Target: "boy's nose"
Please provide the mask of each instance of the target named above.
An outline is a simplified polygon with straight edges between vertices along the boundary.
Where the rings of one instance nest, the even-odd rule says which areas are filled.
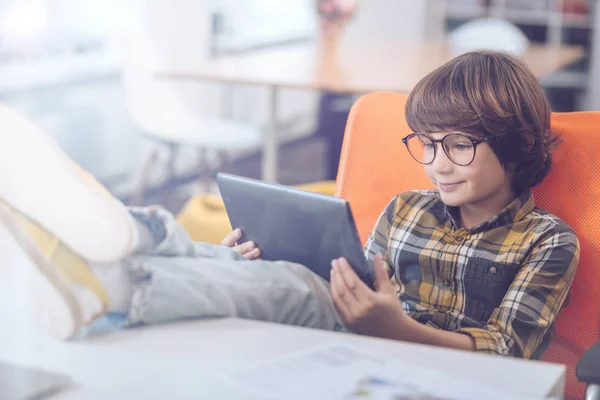
[[[435,173],[446,173],[450,172],[453,168],[454,164],[448,157],[441,146],[437,148],[435,157],[431,165]]]

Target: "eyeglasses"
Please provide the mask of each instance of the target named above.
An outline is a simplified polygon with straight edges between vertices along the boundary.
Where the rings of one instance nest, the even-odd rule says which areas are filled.
[[[441,143],[444,152],[450,161],[459,166],[466,166],[472,163],[475,157],[477,144],[478,145],[498,136],[494,135],[487,136],[481,139],[474,139],[464,134],[458,133],[452,133],[445,136],[442,139],[436,140],[425,134],[417,133],[412,133],[402,139],[412,157],[418,162],[425,165],[430,164],[434,161],[436,155],[437,147],[436,143]]]

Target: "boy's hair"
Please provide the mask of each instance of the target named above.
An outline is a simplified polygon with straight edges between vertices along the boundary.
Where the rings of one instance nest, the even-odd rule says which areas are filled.
[[[412,131],[424,133],[456,131],[468,133],[481,137],[491,135],[499,136],[488,142],[504,169],[511,175],[512,189],[517,194],[538,184],[547,176],[551,166],[551,153],[561,139],[550,132],[550,105],[535,77],[525,64],[513,57],[503,53],[488,51],[478,51],[461,55],[433,71],[420,81],[411,92],[406,103],[406,120]]]

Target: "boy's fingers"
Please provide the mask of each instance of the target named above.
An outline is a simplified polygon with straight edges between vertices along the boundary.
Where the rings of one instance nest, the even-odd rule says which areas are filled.
[[[256,249],[256,244],[252,241],[248,241],[250,242],[245,242],[237,246],[233,249],[237,252],[243,255]]]
[[[375,286],[378,292],[394,291],[392,286],[390,280],[388,273],[384,267],[383,258],[382,254],[377,254],[374,258],[373,264],[375,279]]]
[[[332,268],[331,273],[330,284],[330,288],[334,304],[337,310],[341,315],[343,320],[347,321],[350,316],[347,306],[345,304],[344,299],[343,286],[340,281],[340,277],[338,272]]]
[[[221,245],[229,247],[233,247],[236,243],[241,237],[242,233],[240,229],[235,229],[230,233],[221,241]]]
[[[257,259],[259,258],[261,253],[259,248],[254,248],[254,249],[244,254],[244,257],[247,259],[252,260]]]
[[[344,280],[349,291],[353,296],[359,304],[361,300],[367,299],[370,294],[372,294],[372,290],[360,279],[352,267],[344,257],[338,259],[339,263],[339,267],[342,279]]]
[[[332,280],[331,284],[336,286],[336,292],[339,300],[343,300],[348,294],[345,286],[346,286],[344,281],[341,275],[339,264],[339,260],[336,259],[331,262],[332,268],[331,272]]]
[[[360,303],[360,299],[363,294],[361,283],[364,287],[364,285],[358,277],[348,262],[343,258],[339,258],[337,261],[337,266],[336,271],[339,275],[339,281],[342,282],[343,290],[345,294],[344,299],[348,308],[352,310],[356,304]]]
[[[383,266],[383,258],[381,254],[376,254],[374,257],[373,262],[373,266],[376,284],[380,286],[383,282],[388,281],[389,278]]]

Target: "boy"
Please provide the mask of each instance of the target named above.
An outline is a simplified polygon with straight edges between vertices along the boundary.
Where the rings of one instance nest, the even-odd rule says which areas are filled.
[[[551,151],[559,140],[549,132],[550,108],[534,77],[522,63],[501,53],[476,52],[462,55],[429,74],[411,91],[406,108],[407,122],[416,132],[402,139],[415,161],[420,162],[439,190],[402,193],[392,200],[382,213],[366,245],[365,256],[374,262],[376,292],[371,290],[358,279],[345,259],[332,260],[331,285],[300,264],[260,261],[260,251],[251,243],[235,244],[241,235],[237,229],[223,240],[223,246],[193,243],[168,212],[153,208],[128,210],[76,167],[53,144],[19,116],[3,108],[0,113],[5,145],[0,146],[0,218],[43,276],[35,293],[41,295],[52,333],[58,338],[72,338],[101,315],[109,314],[126,326],[193,318],[236,316],[333,330],[348,329],[358,333],[441,346],[538,359],[548,345],[557,314],[565,302],[578,261],[579,243],[573,230],[556,217],[534,206],[530,188],[542,181],[551,167]],[[396,294],[386,271],[390,271],[400,288]],[[30,170],[36,161],[44,171]]]

